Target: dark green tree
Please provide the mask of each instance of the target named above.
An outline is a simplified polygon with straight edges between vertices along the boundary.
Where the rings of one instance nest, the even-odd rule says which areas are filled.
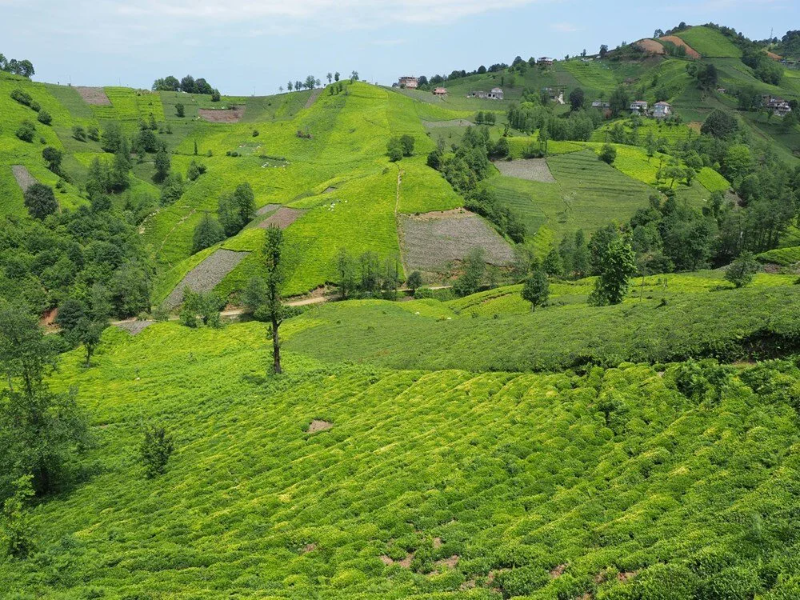
[[[532,312],[538,307],[546,304],[549,297],[549,283],[547,275],[543,268],[536,268],[526,280],[522,290],[522,295],[523,299],[531,303]]]
[[[572,111],[576,111],[582,109],[584,105],[585,99],[585,94],[582,88],[578,87],[570,91],[569,97],[570,107]]]
[[[409,157],[413,155],[415,143],[415,138],[410,135],[406,134],[400,137],[400,143],[402,147],[403,155]]]
[[[629,279],[636,273],[636,255],[629,242],[621,236],[617,236],[610,242],[601,256],[599,277],[596,281],[595,288],[590,297],[590,302],[598,306],[621,303],[627,292]]]
[[[144,465],[147,478],[154,478],[159,475],[164,473],[169,459],[174,450],[174,439],[166,430],[163,426],[157,425],[148,425],[144,427],[142,443],[141,441],[139,448],[139,455],[141,460]]]
[[[476,292],[479,288],[482,282],[485,270],[484,249],[479,247],[474,247],[468,254],[464,263],[464,270],[460,277],[453,283],[453,290],[459,296],[466,296]]]
[[[185,108],[183,104],[178,102],[175,106],[176,112],[176,116],[182,118],[185,116]]]
[[[753,252],[745,251],[729,265],[725,272],[725,279],[734,284],[735,288],[740,288],[749,285],[760,268],[759,264],[752,253]]]
[[[206,213],[195,228],[193,235],[193,253],[198,252],[215,244],[225,239],[225,232],[222,226],[215,218]]]
[[[48,169],[57,174],[61,174],[61,165],[63,157],[63,153],[59,150],[50,146],[46,146],[42,152],[42,156],[47,163]]]
[[[171,161],[169,155],[164,147],[161,147],[156,154],[155,159],[155,168],[156,172],[154,178],[156,181],[161,182],[165,181],[170,172],[171,166]]]
[[[24,203],[31,217],[41,220],[52,214],[56,213],[58,209],[58,205],[52,188],[40,183],[34,183],[25,190],[24,195]]]

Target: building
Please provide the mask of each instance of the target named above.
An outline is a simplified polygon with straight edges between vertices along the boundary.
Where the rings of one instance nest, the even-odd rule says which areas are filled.
[[[610,108],[610,103],[605,101],[599,100],[600,99],[593,101],[591,105],[593,107],[591,108],[602,109],[606,109]]]
[[[497,87],[495,87],[489,92],[488,97],[489,99],[502,100],[504,99],[504,93],[502,89]]]
[[[662,101],[658,102],[654,105],[653,117],[657,119],[668,118],[672,113],[672,108],[670,104],[666,102]]]
[[[500,100],[504,100],[504,93],[501,88],[495,87],[489,92],[484,91],[480,90],[476,90],[469,93],[467,97],[472,98],[485,99]]]
[[[399,77],[399,85],[401,88],[414,89],[418,89],[419,81],[417,77],[409,76]]]
[[[783,117],[792,111],[791,106],[788,102],[781,98],[767,94],[762,96],[762,106],[771,111],[772,111],[775,116]]]
[[[434,95],[442,97],[447,95],[447,91],[445,88],[441,87],[436,87],[433,91]]]
[[[648,102],[640,100],[638,101],[631,102],[630,109],[633,114],[645,114],[648,109]]]
[[[565,92],[566,88],[562,86],[555,87],[545,87],[542,91],[547,95],[549,100],[558,104],[563,105],[566,103],[564,97]]]
[[[488,98],[488,93],[484,91],[476,90],[477,91],[473,91],[468,94],[468,97],[481,99],[485,99]]]
[[[542,57],[537,60],[537,64],[544,66],[552,66],[554,63],[554,59],[549,57]]]

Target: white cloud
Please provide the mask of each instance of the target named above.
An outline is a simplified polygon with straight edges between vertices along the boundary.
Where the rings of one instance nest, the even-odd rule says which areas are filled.
[[[550,28],[555,31],[563,33],[573,33],[581,30],[575,25],[571,23],[565,22],[555,23],[550,25]]]

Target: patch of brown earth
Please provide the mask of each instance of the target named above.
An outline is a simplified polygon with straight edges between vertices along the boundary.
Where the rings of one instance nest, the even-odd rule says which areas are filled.
[[[434,549],[438,549],[442,547],[443,543],[441,537],[437,537],[433,539],[433,547]]]
[[[635,45],[643,51],[652,54],[665,54],[665,50],[662,44],[655,40],[647,38],[635,42]]]
[[[337,190],[339,188],[332,186],[327,187],[322,193],[324,194],[328,194],[333,192]]]
[[[462,591],[465,591],[476,587],[476,583],[474,579],[470,579],[461,584],[460,588],[458,588]]]
[[[75,89],[81,97],[88,105],[111,106],[112,104],[102,87],[75,86]]]
[[[632,571],[630,572],[618,572],[617,577],[618,581],[622,582],[626,582],[634,577],[638,574],[638,571]]]
[[[406,557],[400,561],[397,561],[396,565],[397,564],[406,569],[410,568],[412,562],[414,558],[414,553],[408,553]]]
[[[308,553],[313,551],[316,550],[317,546],[314,542],[309,544],[305,545],[303,549],[303,554]]]
[[[685,41],[680,38],[676,36],[665,36],[659,39],[663,41],[671,42],[677,46],[686,48],[686,56],[693,59],[697,59],[701,58],[700,53],[695,50],[688,45]]]
[[[308,428],[308,433],[311,434],[331,429],[334,424],[323,420],[319,420],[315,419],[310,424]]]
[[[258,209],[255,214],[261,216],[274,211],[282,207],[280,204],[266,204]]]
[[[245,107],[241,106],[236,106],[226,109],[198,109],[198,114],[200,118],[206,121],[216,123],[235,123],[240,121],[244,114]]]
[[[460,559],[459,555],[453,555],[453,556],[434,562],[438,566],[444,566],[452,569],[457,565]]]
[[[510,161],[498,161],[494,163],[495,167],[505,176],[546,183],[556,183],[556,179],[553,176],[545,159],[521,159]]]
[[[121,322],[115,324],[118,328],[126,331],[134,336],[138,334],[148,327],[154,324],[156,322],[152,320],[135,320],[131,321],[127,321]]]
[[[12,165],[11,169],[16,181],[23,193],[32,185],[39,182],[33,177],[25,166],[21,165]]]
[[[325,89],[320,87],[321,88],[314,88],[306,102],[305,107],[307,109],[311,107],[323,91]]]
[[[768,57],[774,60],[778,61],[782,60],[783,57],[772,52],[768,51],[766,53]]]
[[[259,224],[259,228],[267,228],[273,224],[282,229],[284,229],[288,227],[302,216],[307,211],[299,209],[295,209],[286,207],[282,207]]]
[[[381,555],[380,558],[384,565],[389,566],[393,564],[394,564],[394,560],[387,555]]]
[[[559,565],[552,570],[551,570],[549,574],[552,579],[556,579],[562,575],[567,567],[566,563]]]

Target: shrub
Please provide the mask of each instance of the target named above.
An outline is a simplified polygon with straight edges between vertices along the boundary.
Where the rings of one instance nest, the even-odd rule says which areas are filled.
[[[408,279],[406,283],[408,287],[416,296],[416,292],[420,287],[423,283],[421,274],[419,271],[415,271],[410,274]]]
[[[50,125],[52,122],[52,116],[45,110],[41,110],[36,117],[38,121],[45,125]]]
[[[15,133],[18,138],[23,141],[28,142],[32,142],[36,132],[35,125],[31,122],[25,119],[21,124]]]
[[[741,288],[751,283],[755,275],[759,270],[759,265],[754,256],[751,252],[745,251],[727,268],[724,276],[726,280],[734,284],[736,288]]]
[[[530,594],[538,589],[548,583],[550,579],[548,574],[543,568],[528,566],[517,568],[500,574],[497,578],[506,596],[522,596]]]
[[[33,549],[33,529],[26,506],[28,499],[35,494],[31,482],[31,475],[26,475],[13,482],[14,494],[5,501],[1,514],[2,520],[2,538],[7,554],[16,558],[25,558]]]
[[[168,434],[163,426],[150,425],[145,427],[142,441],[139,447],[139,455],[144,466],[147,478],[152,478],[164,473],[168,461],[170,456],[174,450],[174,441],[172,436]]]
[[[599,156],[600,159],[610,165],[615,161],[617,153],[616,148],[608,144],[604,144],[604,145]]]
[[[536,307],[545,305],[549,297],[549,284],[547,276],[543,269],[537,268],[526,281],[523,287],[522,294],[523,299],[531,303],[532,310],[536,310]]]
[[[40,183],[35,183],[27,188],[24,194],[24,203],[30,215],[34,218],[42,220],[48,216],[55,213],[58,209],[58,205],[52,188]]]
[[[177,117],[183,118],[185,115],[185,108],[183,104],[178,102],[175,106],[176,112]]]
[[[83,127],[79,125],[75,125],[72,129],[73,138],[79,141],[86,141],[86,133]]]
[[[404,148],[400,138],[392,137],[387,144],[387,155],[391,162],[395,162],[399,161],[403,158],[404,154]]]
[[[30,107],[33,102],[31,96],[27,93],[19,89],[15,89],[10,93],[10,97],[22,105]]]
[[[225,239],[225,233],[219,221],[206,213],[200,223],[196,226],[193,236],[193,253],[198,252],[215,244]]]

